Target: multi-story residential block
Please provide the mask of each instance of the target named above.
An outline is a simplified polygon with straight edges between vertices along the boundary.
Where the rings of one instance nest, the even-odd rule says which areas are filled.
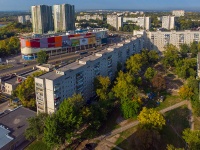
[[[77,16],[77,19],[78,21],[83,20],[91,20],[89,19],[98,20],[103,20],[103,15],[85,15],[81,16]]]
[[[32,6],[31,9],[32,19],[33,33],[44,34],[42,33],[47,33],[49,31],[53,31],[53,22],[52,11],[52,7],[50,6],[42,5],[38,5],[36,6]]]
[[[25,18],[26,22],[30,22],[31,18],[30,15],[25,15]]]
[[[165,31],[147,32],[145,33],[145,37],[146,47],[151,50],[153,49],[161,51],[164,51],[164,47],[169,44],[172,44],[179,48],[180,45],[186,43],[186,44],[190,44],[192,42],[200,42],[200,31],[194,31],[187,30],[183,31]]]
[[[138,17],[137,25],[141,27],[146,30],[149,30],[151,26],[151,21],[150,17]]]
[[[107,15],[107,24],[109,24],[114,27],[118,30],[122,27],[123,27],[123,17],[116,15]]]
[[[175,27],[175,17],[173,16],[163,16],[162,19],[162,28],[164,28],[168,30],[176,28]]]
[[[54,5],[53,8],[54,24],[54,28],[55,32],[61,31],[64,32],[70,30],[74,30],[75,28],[75,10],[74,5],[64,4],[60,5]]]
[[[134,23],[136,23],[138,20],[138,18],[125,17],[123,18],[123,22],[127,22],[130,21]]]
[[[128,17],[124,17],[123,20],[123,22],[127,22],[130,21],[134,23],[137,23],[135,24],[146,30],[149,30],[151,26],[151,18],[149,17],[140,17],[134,18]]]
[[[177,17],[184,16],[185,15],[185,11],[183,10],[173,10],[172,13],[172,15]]]
[[[18,22],[24,24],[26,23],[25,16],[18,16]]]
[[[47,73],[41,76],[35,78],[35,87],[37,106],[37,112],[45,112],[49,114],[54,113],[58,109],[61,102],[66,98],[71,97],[75,93],[81,93],[86,101],[95,96],[93,85],[94,78],[100,75],[103,76],[109,76],[111,80],[114,79],[114,76],[117,70],[117,64],[120,63],[124,66],[125,61],[132,55],[141,51],[143,47],[143,41],[142,37],[138,37],[140,38],[135,38],[131,40],[128,40],[123,43],[118,43],[118,44],[100,51],[91,55],[84,57],[72,63],[57,69],[57,70]]]

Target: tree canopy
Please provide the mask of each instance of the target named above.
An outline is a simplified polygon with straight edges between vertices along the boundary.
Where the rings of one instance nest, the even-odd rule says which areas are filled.
[[[138,120],[140,124],[143,127],[141,128],[152,129],[160,130],[162,129],[166,122],[162,114],[161,114],[152,108],[148,109],[145,107],[143,107],[143,109],[138,116]]]
[[[46,52],[41,50],[41,52],[40,50],[37,54],[37,62],[41,64],[44,64],[48,62],[48,56]]]

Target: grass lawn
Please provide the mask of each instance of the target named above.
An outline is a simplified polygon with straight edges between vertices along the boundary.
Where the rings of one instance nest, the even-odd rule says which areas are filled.
[[[194,116],[194,129],[196,130],[200,130],[200,117],[198,117]]]
[[[117,124],[117,118],[120,116],[121,112],[119,107],[115,108],[108,116],[108,119],[100,129],[98,133],[101,135],[102,134],[108,133],[109,132],[115,129],[120,127],[121,126]]]
[[[165,97],[164,102],[162,102],[158,105],[156,102],[156,100],[149,100],[146,106],[148,108],[154,108],[159,111],[160,110],[161,110],[168,107],[180,102],[184,100],[180,99],[178,95],[173,95],[165,94],[161,94]]]
[[[175,104],[180,102],[183,101],[180,97],[179,99],[179,96],[175,95],[166,95],[163,103],[162,101],[160,104],[156,109],[157,110],[161,110]]]
[[[189,125],[189,121],[187,119],[189,112],[188,108],[185,106],[178,108],[164,114],[167,122],[166,126],[164,127],[160,134],[160,139],[158,143],[157,144],[157,148],[160,149],[166,149],[167,145],[167,144],[171,144],[178,148],[183,148],[185,147],[185,143],[183,139],[182,138],[182,134],[183,130],[190,127]],[[116,145],[125,150],[136,149],[138,149],[137,145],[138,141],[139,140],[135,138],[135,134],[137,130],[137,127],[133,127],[121,133],[120,136],[115,143]]]
[[[50,150],[50,148],[48,148],[46,144],[41,141],[35,141],[29,145],[25,150]]]
[[[134,128],[131,128],[121,133],[120,136],[115,143],[116,145],[125,150],[128,150],[133,148],[133,144],[132,146],[133,142],[132,141],[134,140],[134,136],[133,134],[137,131],[137,127],[132,127]]]
[[[8,69],[9,68],[13,67],[13,65],[0,65],[0,70]]]
[[[178,148],[183,148],[187,145],[186,144],[182,138],[182,133],[184,129],[189,128],[190,128],[189,122],[187,118],[188,118],[189,114],[189,108],[188,110],[187,106],[183,106],[166,113],[165,112],[165,116],[167,123],[167,124],[164,128],[161,134],[163,141],[162,143],[165,143],[165,147],[167,144],[171,144]]]

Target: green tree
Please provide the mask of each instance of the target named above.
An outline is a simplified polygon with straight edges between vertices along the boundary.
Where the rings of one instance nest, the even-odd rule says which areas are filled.
[[[48,61],[48,56],[46,52],[41,50],[41,52],[40,50],[37,54],[37,62],[41,64],[47,63]]]
[[[120,98],[121,102],[126,101],[124,100],[129,100],[133,99],[134,95],[136,98],[137,92],[137,87],[133,85],[133,76],[132,76],[128,73],[124,73],[121,71],[120,71],[117,78],[115,82],[115,84],[112,90],[117,98]]]
[[[156,73],[156,71],[151,67],[147,68],[147,69],[144,75],[145,78],[150,81],[154,76]]]
[[[71,143],[73,139],[73,138],[77,138],[79,136],[77,131],[78,131],[83,123],[82,108],[84,107],[85,103],[85,102],[80,94],[76,95],[74,95],[71,97],[65,100],[61,103],[57,112],[53,115],[47,118],[45,123],[44,138],[43,138],[45,143],[50,147],[54,147],[64,143],[67,141],[69,143]]]
[[[190,52],[192,53],[192,57],[196,57],[198,52],[198,50],[197,43],[195,41],[191,43],[190,46]]]
[[[184,150],[184,148],[176,148],[172,145],[167,144],[169,145],[167,145],[167,150]]]
[[[187,57],[187,53],[189,53],[189,49],[190,49],[188,45],[186,44],[181,44],[180,47],[180,52],[183,58]]]
[[[200,148],[200,132],[199,130],[195,130],[193,131],[189,129],[185,129],[183,132],[183,139],[185,140],[189,147],[189,149],[194,150],[199,150]]]
[[[34,117],[28,118],[29,127],[26,129],[25,134],[26,139],[31,140],[35,139],[39,140],[43,135],[44,131],[45,121],[48,115],[46,114],[41,113],[39,114],[38,115]]]
[[[163,51],[164,56],[163,61],[162,59],[163,64],[166,68],[169,67],[173,67],[175,66],[175,62],[179,59],[178,52],[178,51],[177,47],[171,44],[170,44],[166,46],[164,52]]]
[[[142,54],[135,54],[135,55],[130,57],[126,62],[126,68],[131,71],[132,74],[138,74],[141,69],[141,68],[143,65],[143,59],[141,55]]]
[[[111,83],[109,77],[105,77],[99,76],[95,78],[94,81],[94,85],[97,96],[100,96],[98,97],[102,100],[104,100],[108,99],[109,87]]]
[[[13,95],[14,97],[18,97],[21,103],[24,107],[35,108],[36,104],[35,97],[35,88],[34,77],[36,77],[43,74],[45,72],[41,71],[38,71],[36,72],[31,75],[27,77],[27,79],[17,86],[18,87],[14,90]]]
[[[46,144],[47,146],[51,148],[56,147],[58,147],[62,142],[61,143],[63,135],[65,135],[65,133],[64,133],[59,125],[59,123],[55,114],[52,115],[47,117],[45,123],[44,133],[43,140]]]
[[[152,108],[151,109],[147,109],[145,106],[138,116],[138,120],[140,124],[141,127],[147,129],[152,129],[161,130],[165,124],[166,122],[162,114],[159,113],[159,112]]]
[[[124,118],[129,119],[127,118],[132,118],[136,117],[140,107],[140,105],[136,100],[134,101],[126,101],[121,104],[122,106],[121,105],[121,110],[123,114]]]
[[[159,58],[159,55],[157,51],[155,50],[150,50],[148,53],[148,59],[149,63],[153,64],[158,62]]]

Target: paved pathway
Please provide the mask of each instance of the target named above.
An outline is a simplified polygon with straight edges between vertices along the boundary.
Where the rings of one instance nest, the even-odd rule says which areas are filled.
[[[139,121],[136,121],[132,122],[124,126],[114,130],[106,134],[100,136],[93,139],[91,140],[94,141],[98,140],[102,142],[103,141],[105,141],[107,144],[108,142],[106,139],[111,137],[124,131],[133,127],[137,126],[139,123]],[[191,112],[191,105],[189,101],[185,100],[176,104],[161,110],[159,112],[163,114],[167,112],[175,109],[180,107],[184,105],[188,105],[188,110],[189,108]],[[194,123],[195,122],[191,122],[191,129],[193,129]],[[117,147],[117,149],[122,149],[118,147]],[[108,144],[110,145],[114,144],[113,142],[112,144]],[[189,120],[191,121],[193,119]],[[192,116],[192,114],[190,115]],[[190,117],[192,118],[194,117]],[[111,143],[110,141],[109,143]]]

